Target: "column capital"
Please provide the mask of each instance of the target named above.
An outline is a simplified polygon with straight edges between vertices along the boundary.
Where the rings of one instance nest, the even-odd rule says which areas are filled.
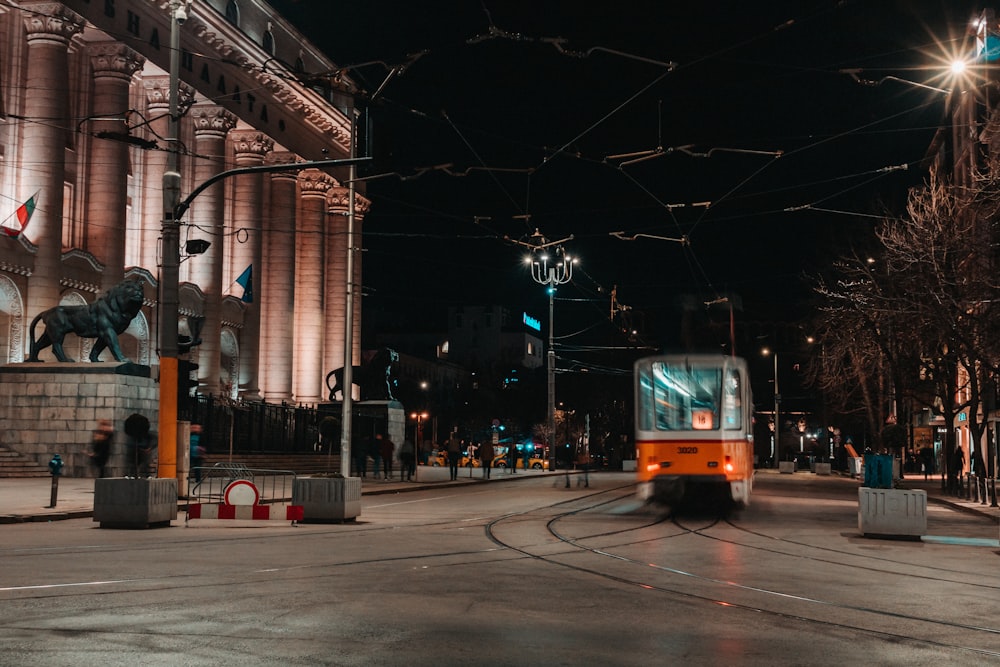
[[[224,139],[230,130],[235,127],[237,120],[236,116],[222,107],[212,104],[195,104],[192,108],[190,113],[196,136],[215,135]]]
[[[133,74],[143,67],[146,59],[142,56],[124,44],[117,42],[101,42],[88,45],[88,51],[91,61],[91,66],[95,76],[101,76],[121,78],[126,81],[130,80]]]
[[[297,154],[287,151],[272,151],[268,152],[264,159],[264,165],[292,164],[301,160]],[[270,174],[272,180],[289,180],[294,182],[297,178],[298,172],[294,170],[275,172]]]
[[[142,83],[146,97],[147,106],[152,108],[158,106],[169,107],[170,81],[169,76],[143,76]],[[179,82],[178,93],[178,104],[180,113],[184,113],[194,104],[195,90],[184,82]]]
[[[350,190],[346,187],[339,185],[330,188],[326,195],[326,201],[329,213],[347,215],[349,211],[350,200],[349,195]],[[359,193],[355,192],[355,214],[362,216],[366,215],[371,205],[371,201]]]
[[[47,2],[23,5],[27,11],[24,20],[28,41],[57,41],[67,46],[72,37],[83,30],[85,21],[81,16],[70,10],[62,3]]]
[[[305,169],[299,173],[298,178],[299,185],[303,197],[318,197],[325,198],[327,191],[332,187],[337,186],[337,181],[331,176],[317,169]]]
[[[233,142],[236,161],[252,161],[263,162],[265,157],[273,148],[274,140],[258,130],[234,130],[229,132],[229,138]]]

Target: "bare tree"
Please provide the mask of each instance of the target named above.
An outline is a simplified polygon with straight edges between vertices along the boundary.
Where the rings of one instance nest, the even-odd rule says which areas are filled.
[[[874,431],[880,431],[888,414],[895,414],[900,398],[931,407],[948,424],[945,447],[949,485],[958,485],[954,419],[965,410],[973,442],[982,444],[987,422],[983,408],[984,389],[991,386],[1000,357],[997,288],[992,274],[995,264],[993,244],[1000,189],[995,169],[978,176],[976,189],[959,188],[932,174],[927,184],[910,192],[905,219],[885,217],[875,230],[879,248],[873,262],[850,256],[836,263],[836,280],[819,282],[817,289],[824,301],[819,331],[824,353],[812,376],[841,406],[862,405]],[[976,448],[975,470],[986,472],[986,458],[982,446]],[[858,391],[844,390],[848,383]]]

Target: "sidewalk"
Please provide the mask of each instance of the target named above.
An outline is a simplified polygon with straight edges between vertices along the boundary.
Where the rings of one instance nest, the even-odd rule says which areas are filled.
[[[56,507],[50,507],[52,492],[52,478],[0,478],[0,524],[31,522],[41,522],[92,517],[95,479],[91,478],[60,478],[58,484]],[[460,470],[457,481],[450,481],[448,468],[419,466],[416,481],[400,481],[398,470],[390,481],[376,480],[369,476],[362,480],[362,495],[390,494],[446,486],[477,484],[482,482],[482,470],[474,467],[470,478],[469,468]],[[570,474],[570,471],[560,470],[553,473],[533,470],[521,470],[514,474],[500,469],[493,469],[489,482],[511,481],[542,476],[552,477]],[[182,511],[188,501],[181,499],[179,505]]]
[[[0,483],[0,524],[36,521],[40,522],[93,517],[94,478],[59,478],[56,507],[49,507],[52,488],[51,478],[1,478]],[[362,495],[390,494],[446,486],[477,484],[482,482],[482,469],[474,468],[470,477],[468,468],[460,470],[457,481],[450,481],[447,468],[419,466],[416,481],[399,481],[398,475],[388,482],[367,477],[362,480]],[[942,491],[940,476],[925,481],[920,475],[914,474],[903,479],[900,487],[926,490],[929,502],[980,515],[1000,521],[1000,507],[991,506],[990,500],[984,502],[948,495]],[[511,481],[542,476],[549,478],[576,473],[572,471],[559,470],[552,473],[545,471],[518,471],[515,475],[497,468],[491,472],[490,482]],[[187,502],[182,499],[178,503],[182,508]],[[795,473],[804,476],[812,473]]]

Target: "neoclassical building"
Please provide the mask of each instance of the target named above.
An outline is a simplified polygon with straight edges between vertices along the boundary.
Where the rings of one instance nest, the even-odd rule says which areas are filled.
[[[256,165],[287,164],[352,157],[352,128],[348,77],[321,76],[338,68],[261,0],[193,0],[179,29],[181,42],[177,141],[169,140],[171,0],[69,0],[65,2],[10,2],[0,6],[0,220],[9,220],[33,196],[35,209],[19,237],[0,236],[0,355],[4,363],[23,362],[29,350],[31,321],[38,313],[58,304],[86,304],[125,278],[144,282],[146,305],[121,339],[126,354],[139,363],[157,366],[164,204],[163,182],[169,151],[177,151],[182,198],[223,171]],[[358,235],[369,202],[358,192],[352,216],[346,165],[320,170],[307,164],[289,171],[245,173],[220,180],[193,199],[180,224],[179,329],[184,334],[189,318],[204,317],[201,346],[194,348],[201,393],[306,404],[325,399],[325,373],[344,364],[349,288],[360,283],[360,252],[354,255],[352,281],[347,281],[349,216]],[[360,362],[360,292],[351,317],[354,364]],[[252,265],[253,301],[241,300],[237,278]],[[71,357],[85,360],[91,341],[71,339],[65,348]],[[194,239],[210,242],[204,253],[186,252]],[[53,362],[50,349],[41,358]]]

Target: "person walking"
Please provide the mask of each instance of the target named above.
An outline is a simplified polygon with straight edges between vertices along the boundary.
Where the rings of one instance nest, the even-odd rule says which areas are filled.
[[[493,465],[493,460],[495,456],[495,450],[493,444],[488,441],[478,446],[477,450],[483,471],[482,475],[483,479],[489,479],[491,470]]]
[[[357,438],[354,444],[355,445],[352,451],[355,462],[355,475],[365,479],[367,475],[367,464],[368,454],[370,447],[370,436],[363,436]]]
[[[395,444],[387,434],[376,434],[376,440],[378,447],[378,454],[381,460],[383,480],[387,482],[391,481],[392,475],[393,460],[395,453]]]
[[[384,465],[382,458],[382,443],[381,441],[382,435],[377,433],[374,438],[368,441],[368,455],[373,459],[373,475],[374,479],[378,480]],[[391,461],[390,468],[391,470]]]
[[[515,475],[518,461],[518,452],[515,444],[510,444],[507,449],[505,456],[506,461],[506,465],[511,474]]]
[[[138,413],[134,413],[125,420],[124,429],[127,437],[126,444],[126,476],[137,478],[141,475],[151,476],[156,471],[151,469],[150,461],[156,446],[156,435],[150,431],[150,423],[148,418]]]
[[[456,434],[453,432],[446,442],[446,449],[450,473],[450,480],[457,480],[459,462],[461,451],[461,443]]]
[[[190,453],[190,468],[192,476],[196,483],[201,481],[201,469],[204,464],[204,456],[206,452],[205,448],[201,443],[202,426],[196,423],[190,425]]]
[[[97,470],[97,474],[98,478],[104,478],[105,474],[105,467],[110,456],[114,433],[113,427],[111,421],[107,419],[100,419],[97,426],[93,432],[89,455],[92,463]]]
[[[581,446],[576,463],[583,472],[583,475],[577,477],[577,486],[582,485],[589,488],[589,471],[591,462],[591,458],[588,445]]]
[[[410,481],[415,473],[416,461],[416,457],[413,443],[407,438],[405,438],[399,449],[399,457],[401,465],[401,480]]]

